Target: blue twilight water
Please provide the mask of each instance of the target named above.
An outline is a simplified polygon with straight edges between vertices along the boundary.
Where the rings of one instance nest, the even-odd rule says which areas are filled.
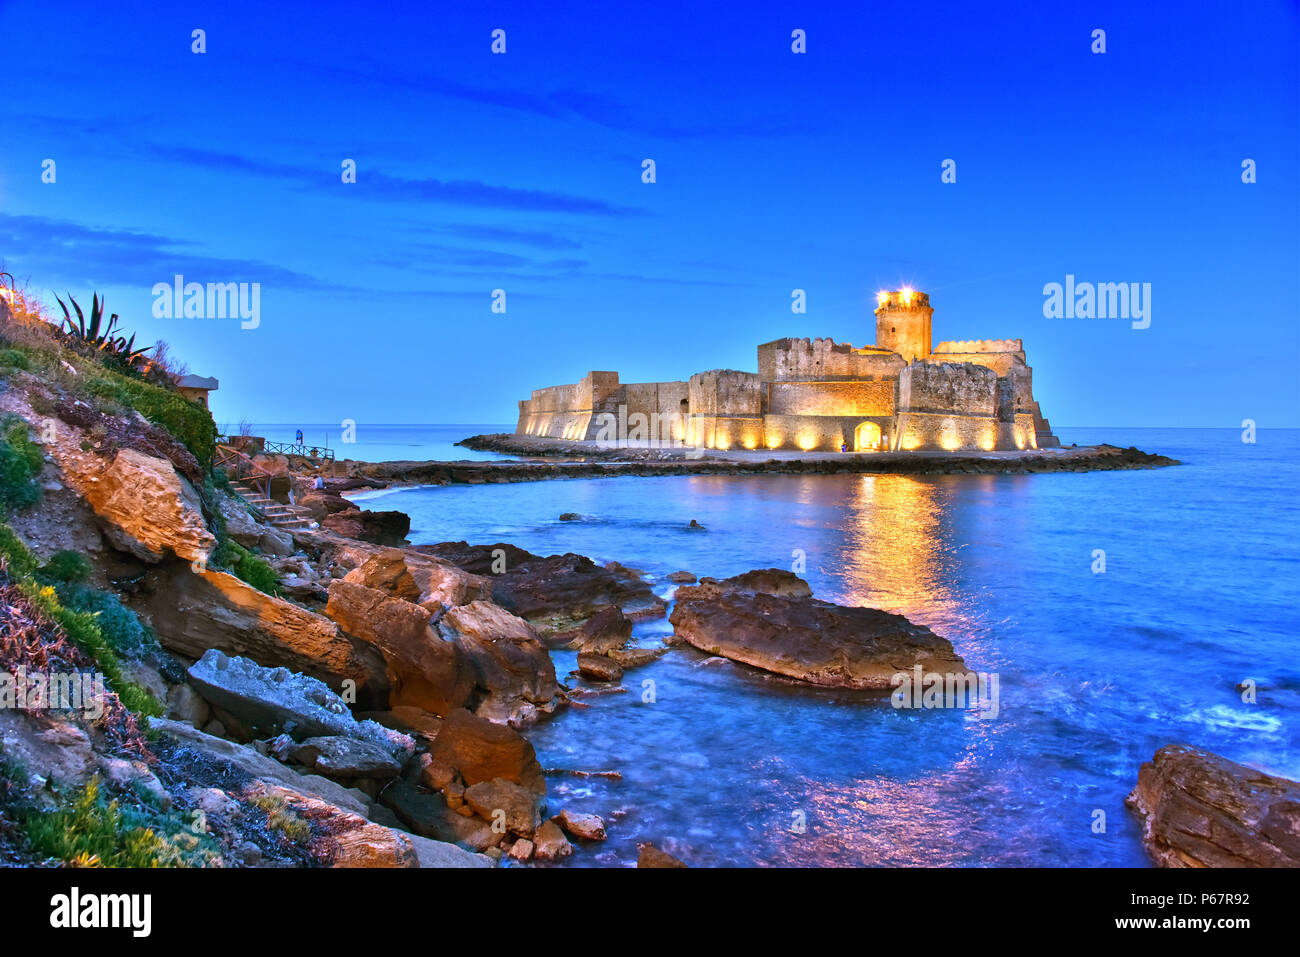
[[[384,506],[412,514],[412,541],[511,542],[538,553],[573,551],[642,568],[659,581],[677,568],[718,577],[765,565],[790,568],[796,548],[807,554],[806,576],[818,597],[897,611],[947,637],[972,668],[1000,674],[1000,714],[983,720],[970,711],[895,711],[886,698],[813,690],[682,649],[626,676],[628,693],[594,698],[527,732],[546,768],[621,771],[622,780],[552,775],[549,804],[600,814],[611,822],[609,842],[575,854],[573,865],[633,862],[636,840],[652,840],[690,864],[1145,865],[1136,822],[1123,803],[1142,762],[1168,742],[1188,742],[1290,778],[1300,778],[1300,673],[1295,654],[1300,601],[1300,432],[1263,430],[1252,446],[1235,430],[1064,430],[1065,442],[1108,441],[1172,455],[1187,464],[1163,470],[1016,476],[799,476],[627,478],[413,489],[384,493]],[[1247,677],[1259,682],[1258,704],[1245,704],[1234,686]],[[637,627],[645,644],[670,630],[661,620]],[[557,674],[572,670],[573,654],[556,652]],[[563,511],[590,516],[579,524],[556,521]],[[1105,550],[1105,573],[1093,574],[1096,549]],[[641,700],[645,679],[654,681],[654,703]],[[1105,812],[1105,834],[1092,831],[1096,810]],[[705,534],[685,530],[692,517],[707,526]]]
[[[472,435],[514,431],[515,425],[448,425],[374,424],[360,422],[355,425],[353,442],[344,442],[344,427],[340,424],[275,423],[252,425],[252,433],[274,442],[292,443],[298,429],[303,431],[305,445],[327,447],[333,450],[338,461],[349,459],[371,462],[402,460],[482,460],[511,458],[497,453],[476,451],[456,446],[456,442]],[[218,427],[225,434],[239,431],[238,424],[220,423]]]

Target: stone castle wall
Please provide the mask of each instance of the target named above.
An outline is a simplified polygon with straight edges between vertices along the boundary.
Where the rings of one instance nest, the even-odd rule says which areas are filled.
[[[848,344],[835,343],[831,338],[803,339],[786,338],[763,344],[758,347],[758,377],[764,382],[862,378],[896,375],[904,364],[900,357],[887,351],[870,348],[856,349]]]
[[[946,341],[930,349],[931,309],[928,296],[910,289],[880,294],[876,318],[877,346],[856,347],[827,338],[783,338],[757,346],[758,373],[716,369],[692,375],[689,381],[619,384],[617,372],[591,372],[578,383],[537,390],[520,404],[519,433],[575,439],[642,437],[707,448],[830,450],[885,447],[902,450],[1035,448],[1057,443],[1032,394],[1032,374],[1020,339]]]

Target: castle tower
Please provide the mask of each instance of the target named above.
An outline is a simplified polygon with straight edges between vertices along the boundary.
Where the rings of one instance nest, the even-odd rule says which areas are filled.
[[[927,294],[905,288],[901,290],[880,293],[878,298],[876,346],[898,353],[905,361],[927,358],[931,353],[931,323],[933,311]]]

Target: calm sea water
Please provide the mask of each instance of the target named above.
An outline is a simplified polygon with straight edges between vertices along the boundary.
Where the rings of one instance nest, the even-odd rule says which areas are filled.
[[[678,569],[717,577],[765,566],[790,567],[795,549],[807,554],[806,576],[819,598],[897,611],[947,637],[972,668],[1000,675],[1000,715],[984,719],[969,711],[895,711],[886,698],[811,690],[684,649],[627,674],[624,693],[595,698],[528,732],[546,768],[621,771],[622,780],[550,776],[550,805],[597,813],[611,821],[609,842],[574,855],[568,866],[632,863],[638,840],[652,840],[692,865],[1145,865],[1137,823],[1123,803],[1143,761],[1168,742],[1187,742],[1291,778],[1300,778],[1300,664],[1296,655],[1300,596],[1300,431],[1262,431],[1250,446],[1233,430],[1064,430],[1064,442],[1107,441],[1170,454],[1187,464],[1155,471],[1017,476],[806,476],[625,478],[413,489],[381,493],[385,506],[412,514],[412,541],[511,542],[538,553],[573,551],[642,568],[669,594],[663,575]],[[663,620],[638,626],[637,640],[653,645],[670,627]],[[1258,704],[1244,704],[1234,686],[1247,677],[1259,683]],[[571,652],[553,654],[562,677],[575,666]],[[1105,551],[1105,574],[1092,571],[1097,548]],[[556,521],[566,511],[589,516],[579,524]],[[653,703],[642,701],[645,680],[653,681]],[[685,530],[691,518],[707,526],[704,534]]]
[[[275,442],[292,443],[296,430],[302,429],[306,446],[323,446],[333,449],[337,460],[351,459],[370,462],[397,460],[485,460],[510,458],[496,453],[476,451],[456,446],[455,442],[473,435],[514,431],[515,425],[465,424],[420,425],[402,424],[370,424],[362,422],[356,425],[354,442],[343,443],[343,429],[340,424],[269,423],[252,426],[253,432]],[[222,432],[239,432],[238,424],[217,423]]]

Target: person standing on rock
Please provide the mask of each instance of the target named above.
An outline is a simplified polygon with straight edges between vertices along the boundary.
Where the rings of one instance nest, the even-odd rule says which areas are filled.
[[[295,434],[295,445],[301,446],[303,443],[303,433],[301,429],[298,429]]]

